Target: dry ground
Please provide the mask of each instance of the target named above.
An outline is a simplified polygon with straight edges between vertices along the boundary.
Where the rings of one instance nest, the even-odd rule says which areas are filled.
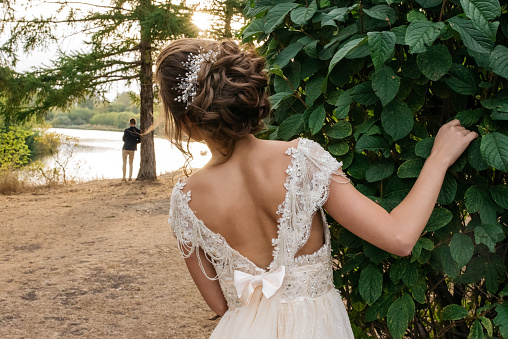
[[[46,188],[31,192],[13,195],[0,195],[0,338],[207,338],[217,323],[208,319],[214,316],[200,296],[188,273],[167,223],[170,193],[172,188],[171,176],[160,177],[158,183],[124,182],[117,180],[104,180],[54,188]]]

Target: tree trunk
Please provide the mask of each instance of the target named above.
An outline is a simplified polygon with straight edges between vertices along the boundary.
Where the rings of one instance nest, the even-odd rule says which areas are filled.
[[[231,23],[233,17],[235,1],[227,0],[226,0],[225,12],[225,16],[224,37],[227,38],[232,38]]]
[[[141,24],[140,55],[141,53],[140,80],[141,87],[140,92],[140,129],[142,134],[150,128],[153,124],[153,94],[152,71],[151,40],[149,30]],[[138,173],[137,180],[156,180],[156,165],[154,145],[154,133],[153,130],[141,136],[141,141],[140,168]],[[148,13],[151,6],[151,0],[140,0],[140,6],[143,12]]]

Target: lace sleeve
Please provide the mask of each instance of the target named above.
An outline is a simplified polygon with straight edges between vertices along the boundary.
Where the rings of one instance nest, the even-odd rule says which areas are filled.
[[[306,166],[307,174],[310,179],[310,189],[313,193],[314,203],[318,206],[322,206],[327,201],[329,192],[329,187],[331,180],[333,180],[339,183],[349,183],[350,181],[341,170],[342,162],[337,161],[328,151],[324,150],[322,146],[316,142],[311,140],[306,140],[306,157]]]
[[[191,197],[181,191],[184,185],[183,183],[179,182],[175,184],[171,197],[169,217],[168,221],[171,227],[173,234],[177,240],[180,251],[184,258],[188,258],[195,250],[197,254],[199,244],[197,230],[192,219],[185,208],[186,201],[183,200]]]

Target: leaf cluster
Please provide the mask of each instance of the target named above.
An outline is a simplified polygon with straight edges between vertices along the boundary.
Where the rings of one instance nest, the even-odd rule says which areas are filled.
[[[330,219],[334,250],[338,265],[334,275],[336,286],[346,299],[355,335],[360,339],[369,336],[394,337],[468,337],[473,338],[508,337],[508,289],[507,279],[508,189],[507,185],[508,155],[508,5],[495,0],[286,0],[260,0],[248,2],[243,14],[251,21],[242,32],[243,42],[255,42],[267,60],[271,84],[269,89],[273,112],[261,137],[285,140],[301,137],[311,138],[319,142],[333,155],[339,159],[358,190],[390,211],[402,201],[414,183],[432,147],[434,138],[441,125],[454,118],[480,135],[448,171],[432,216],[410,256],[402,258],[386,253],[358,238]]]

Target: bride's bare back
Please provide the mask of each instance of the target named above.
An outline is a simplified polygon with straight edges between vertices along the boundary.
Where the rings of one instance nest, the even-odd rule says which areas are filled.
[[[185,180],[185,191],[191,190],[192,198],[189,205],[196,215],[210,230],[223,236],[231,247],[250,260],[260,268],[266,268],[272,262],[272,239],[277,238],[277,221],[280,216],[276,213],[279,205],[283,202],[286,192],[284,185],[287,177],[286,170],[290,164],[292,158],[285,154],[288,148],[297,146],[298,140],[290,142],[258,140],[252,136],[247,144],[242,143],[227,162],[219,165],[208,165],[190,177]],[[315,253],[324,243],[321,218],[314,216],[311,235],[305,246],[296,255]]]

